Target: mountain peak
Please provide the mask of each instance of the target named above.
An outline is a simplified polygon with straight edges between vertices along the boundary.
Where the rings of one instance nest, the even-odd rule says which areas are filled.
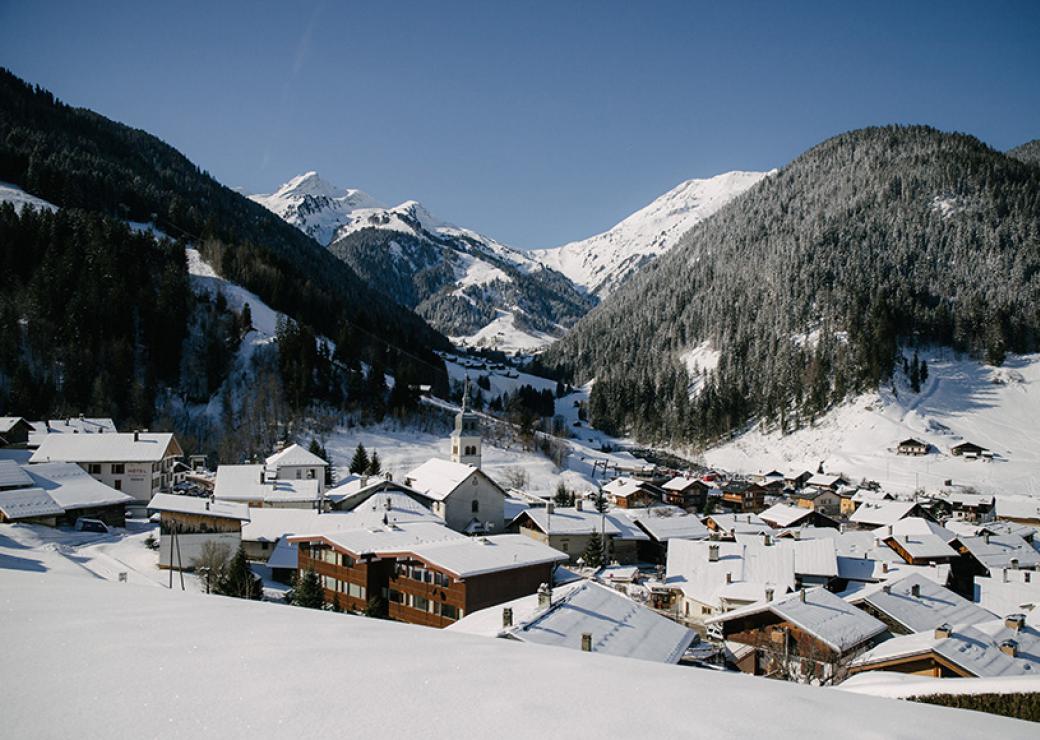
[[[316,196],[322,196],[334,198],[344,195],[344,189],[336,188],[322,179],[316,171],[309,171],[292,178],[281,186],[272,196],[282,198],[292,196],[302,197],[307,195]]]

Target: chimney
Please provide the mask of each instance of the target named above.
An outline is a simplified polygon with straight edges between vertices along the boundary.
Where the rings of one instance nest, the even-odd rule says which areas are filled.
[[[882,562],[882,573],[888,574],[889,570],[889,564],[886,560],[886,562]]]
[[[985,545],[986,544],[990,544],[990,535],[987,531],[987,533],[984,533],[983,537]]]
[[[770,603],[774,597],[774,589],[768,587],[765,591],[765,600]]]
[[[390,496],[386,496],[384,503],[384,508],[389,512],[392,508],[392,500]]]
[[[943,623],[943,624],[935,628],[934,635],[934,639],[945,639],[950,637],[952,633],[952,627],[947,623]]]
[[[1012,658],[1017,657],[1017,651],[1018,643],[1012,639],[1008,639],[1000,642],[1000,651]]]
[[[911,587],[911,595],[916,598],[920,596],[920,584],[914,583]]]
[[[550,501],[546,503],[546,510],[548,515],[552,515],[554,512],[554,507],[555,509],[553,502]]]
[[[728,572],[724,575],[726,575],[726,584],[728,585],[732,583],[732,573]]]
[[[207,499],[205,502],[205,508],[208,512],[210,509],[210,501]]]
[[[885,583],[884,585],[883,583],[882,589],[885,594],[890,594],[891,592],[891,586],[889,583]]]
[[[802,588],[799,593],[800,595],[800,601],[804,603],[806,600],[806,589]]]
[[[583,508],[583,503],[580,497],[576,497],[574,503],[576,511],[582,512]]]
[[[1012,558],[1010,562],[1011,568],[1013,570],[1018,570],[1019,566],[1019,559],[1017,558]]]
[[[1008,576],[1007,569],[1003,567],[1002,572],[1002,579],[1004,583],[1008,583]]]
[[[504,628],[508,628],[513,626],[513,610],[509,607],[503,608],[502,623]]]
[[[1025,614],[1017,613],[1006,616],[1005,625],[1007,629],[1017,632],[1021,631],[1025,624]]]
[[[135,430],[133,433],[133,441],[138,443],[139,439],[139,431]]]
[[[717,562],[719,559],[719,548],[718,544],[709,544],[708,551],[708,562]]]
[[[551,589],[548,583],[542,583],[539,587],[537,592],[538,596],[538,608],[541,610],[547,609],[551,606],[552,600],[552,594]]]
[[[581,647],[582,651],[588,652],[592,652],[592,634],[587,632],[581,634]]]
[[[262,470],[260,470],[259,475],[259,481],[261,484],[265,483],[265,472]]]

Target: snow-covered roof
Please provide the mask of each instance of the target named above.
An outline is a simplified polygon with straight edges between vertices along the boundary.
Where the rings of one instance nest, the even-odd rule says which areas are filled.
[[[327,467],[329,463],[298,444],[291,444],[281,451],[270,456],[265,461],[268,467],[299,467],[304,466],[313,467],[317,466]]]
[[[796,586],[795,551],[789,547],[686,540],[671,540],[668,544],[666,571],[666,585],[680,590],[688,597],[708,605],[719,607],[722,599],[758,600],[764,597],[766,589],[772,589],[775,594],[785,593]],[[711,553],[715,547],[718,554],[717,560],[711,560]]]
[[[437,542],[467,540],[468,538],[440,524],[429,522],[421,522],[401,525],[381,525],[373,527],[324,533],[302,533],[290,537],[290,541],[295,542],[320,540],[358,556],[381,553],[405,552],[418,545]]]
[[[625,516],[615,513],[600,514],[593,509],[555,508],[549,513],[548,507],[535,507],[522,513],[521,517],[528,517],[541,531],[551,535],[586,535],[603,531],[609,536],[624,540],[648,540],[649,536]]]
[[[930,630],[942,624],[971,624],[993,619],[993,614],[917,573],[897,581],[889,581],[887,591],[883,588],[875,589],[861,598],[855,597],[849,600],[855,603],[861,601],[868,604],[911,632]],[[914,586],[918,588],[918,595],[913,595]]]
[[[708,623],[721,623],[765,612],[771,612],[781,619],[792,623],[838,652],[843,653],[863,643],[886,630],[885,624],[823,588],[817,587],[782,596],[769,602],[743,607],[710,619]]]
[[[482,475],[489,481],[505,496],[505,492],[491,479],[474,466],[436,458],[431,458],[407,474],[405,481],[407,485],[434,500],[441,501],[445,500],[464,482],[474,475]]]
[[[614,498],[628,498],[634,495],[648,492],[645,482],[637,479],[623,477],[619,477],[603,486],[603,493]]]
[[[889,580],[897,580],[912,574],[919,574],[941,586],[945,586],[949,579],[951,568],[949,564],[910,565],[901,561],[892,562],[860,557],[837,556],[838,577],[850,581],[869,583],[878,583]],[[862,589],[851,587],[844,594],[861,593]]]
[[[794,565],[796,574],[800,576],[814,576],[831,578],[838,575],[838,567],[834,541],[829,538],[810,540],[797,540],[783,539],[778,541],[777,546],[790,549],[794,552],[795,558]]]
[[[774,533],[775,530],[758,516],[752,513],[732,514],[719,513],[707,516],[704,520],[706,522],[710,520],[716,524],[718,531],[727,534],[737,534]]]
[[[879,528],[876,532],[879,536],[894,535],[898,536],[905,535],[933,535],[938,537],[945,543],[950,543],[957,538],[957,534],[944,526],[922,517],[907,517],[883,528]]]
[[[1040,498],[1031,496],[1020,496],[1000,495],[995,498],[995,513],[998,518],[1021,519],[1033,521],[1040,521]]]
[[[278,503],[313,502],[321,499],[318,479],[272,479],[266,475],[265,465],[259,464],[247,465],[222,465],[217,468],[213,493],[216,499],[241,502],[260,501],[274,504]]]
[[[169,433],[140,433],[73,434],[48,434],[30,458],[31,463],[53,462],[57,461],[82,463],[97,462],[159,462],[169,455],[175,456],[182,454],[173,434]]]
[[[514,611],[514,627],[503,630],[504,635],[525,642],[581,650],[582,635],[587,633],[592,635],[592,652],[615,656],[676,664],[696,637],[693,631],[659,615],[611,588],[585,580],[554,601],[550,607],[519,624]],[[489,610],[498,615],[501,630],[501,606]],[[537,595],[524,598],[537,601]]]
[[[894,525],[898,521],[911,515],[917,504],[912,501],[880,501],[876,502],[866,501],[859,506],[850,518],[850,522],[858,524],[876,526]]]
[[[981,694],[1021,694],[1040,693],[1040,675],[1005,676],[982,678],[978,677],[960,678],[939,678],[891,671],[874,670],[858,673],[848,678],[835,688],[860,694],[897,699],[931,696],[940,694],[961,696]]]
[[[45,490],[65,511],[88,508],[133,503],[133,497],[96,480],[75,463],[53,462],[30,465],[25,468],[35,485]]]
[[[893,494],[882,491],[876,491],[866,488],[860,488],[851,497],[854,503],[890,501],[896,499]]]
[[[7,520],[15,520],[31,518],[56,516],[64,513],[64,509],[45,491],[39,488],[20,488],[11,490],[0,491],[0,511]]]
[[[1035,550],[1031,544],[1021,537],[1016,535],[966,537],[960,540],[961,544],[970,552],[972,556],[988,569],[994,569],[1011,568],[1014,564],[1021,568],[1034,568],[1040,566],[1040,553]]]
[[[288,537],[279,538],[266,563],[269,568],[276,568],[296,570],[298,565],[298,547],[296,543],[290,542]]]
[[[771,525],[780,528],[784,528],[793,526],[807,517],[811,517],[814,513],[812,509],[781,503],[777,503],[764,511],[759,515],[762,520]]]
[[[23,467],[13,460],[0,459],[0,489],[11,488],[29,487],[33,485],[32,479],[24,469]]]
[[[808,727],[819,736],[905,737],[918,727],[940,737],[990,736],[1008,740],[1035,740],[1036,725],[994,715],[919,705],[734,675],[515,644],[403,624],[232,599],[173,595],[161,588],[125,588],[90,576],[6,571],[0,582],[0,603],[4,603],[4,662],[11,666],[60,666],[62,681],[45,671],[27,670],[4,686],[4,732],[8,737],[66,736],[71,728],[84,737],[133,738],[156,722],[156,683],[127,677],[151,675],[160,664],[164,682],[177,687],[177,704],[192,710],[177,715],[168,734],[182,734],[204,727],[209,735],[232,737],[243,735],[245,716],[252,728],[279,728],[291,717],[294,735],[327,734],[330,727],[348,727],[362,737],[423,737],[437,730],[430,717],[461,717],[467,709],[499,716],[542,716],[556,736],[664,737],[677,734],[677,728],[695,728],[705,736],[803,739]],[[360,701],[348,691],[330,692],[314,710],[314,686],[317,675],[326,686],[365,687],[369,696],[408,696],[408,711],[390,711],[386,701]],[[633,701],[581,701],[574,692],[593,697],[616,697],[620,680],[668,711],[633,711]],[[500,740],[531,736],[531,722],[510,721],[494,730]],[[486,732],[486,723],[453,724],[450,730],[463,739]],[[278,690],[257,679],[256,665],[278,666]],[[76,660],[69,660],[69,642],[39,635],[76,635]],[[199,655],[207,656],[205,680],[200,680]],[[83,711],[84,687],[90,687],[90,711]]]
[[[703,539],[709,537],[709,531],[699,518],[672,507],[654,507],[652,508],[627,510],[624,514],[639,526],[658,542],[666,542],[674,538],[687,539]]]
[[[316,534],[384,526],[384,517],[387,525],[423,522],[444,523],[441,519],[406,495],[396,492],[377,493],[350,511],[341,511],[322,513],[315,509],[299,509],[268,507],[251,509],[251,521],[243,527],[242,538],[247,541],[275,542],[285,535],[299,533]]]
[[[326,490],[325,497],[339,508],[353,509],[361,505],[374,495],[384,492],[404,493],[427,507],[433,502],[428,496],[405,485],[382,476],[366,476],[351,475],[340,481],[332,488]]]
[[[820,474],[815,474],[806,481],[806,486],[823,487],[832,487],[841,483],[843,479],[840,475]]]
[[[409,553],[427,562],[432,566],[461,578],[471,577],[496,572],[550,563],[567,562],[569,556],[534,539],[521,534],[501,534],[436,542],[418,543],[407,548]]]
[[[92,418],[82,417],[70,417],[72,418],[54,419],[30,422],[32,428],[28,440],[29,446],[37,447],[48,434],[102,434],[117,433],[116,425],[111,418],[96,417]]]
[[[862,666],[931,653],[959,667],[972,676],[987,677],[1040,674],[1040,632],[1033,626],[1026,624],[1019,630],[1008,628],[1004,619],[991,620],[972,624],[958,624],[953,627],[949,636],[939,635],[932,629],[887,640],[852,661],[852,666]],[[1013,641],[1016,646],[1016,656],[1007,655],[1000,646],[1007,641]]]
[[[1036,527],[1012,521],[993,521],[979,526],[977,530],[979,534],[988,533],[995,535],[1016,535],[1027,539],[1031,539],[1036,537],[1038,533]]]
[[[945,543],[943,539],[936,535],[930,534],[922,534],[920,535],[902,535],[887,537],[885,542],[890,544],[894,543],[913,559],[918,560],[953,558],[958,556],[958,552]]]
[[[19,422],[29,423],[22,417],[4,416],[0,416],[0,434],[9,433]]]
[[[684,476],[676,476],[663,484],[662,488],[668,491],[678,492],[682,492],[694,485],[700,484],[699,480],[695,478],[688,478]]]
[[[1034,571],[1014,570],[1002,570],[991,577],[979,576],[974,577],[974,601],[987,610],[998,615],[1034,612],[1040,605],[1040,573]]]
[[[212,501],[207,497],[201,497],[182,495],[159,493],[153,496],[147,508],[152,511],[189,514],[236,520],[244,522],[249,522],[251,518],[251,510],[246,505],[217,501]]]

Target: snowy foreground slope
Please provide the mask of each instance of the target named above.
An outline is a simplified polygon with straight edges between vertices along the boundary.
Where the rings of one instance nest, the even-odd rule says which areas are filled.
[[[853,399],[819,419],[815,425],[785,436],[753,430],[704,454],[709,465],[740,472],[799,469],[816,470],[822,460],[825,471],[846,474],[855,484],[862,478],[879,481],[886,490],[909,493],[919,487],[932,491],[942,488],[946,480],[993,494],[1028,494],[1040,496],[1040,355],[1008,356],[1002,368],[993,367],[972,359],[955,357],[949,349],[936,349],[924,354],[930,373],[919,394],[912,394],[903,381],[897,383],[897,396],[888,388]],[[949,454],[950,447],[967,440],[994,451],[994,461],[970,460]],[[895,455],[895,444],[911,436],[934,446],[929,454],[920,458]]]
[[[680,184],[605,232],[580,241],[549,249],[534,250],[530,253],[544,264],[560,272],[585,289],[603,298],[646,263],[667,251],[691,228],[708,217],[771,173],[734,171],[703,179],[691,179]]]
[[[809,720],[814,734],[847,737],[991,736],[1005,738],[1035,738],[1035,725],[986,715],[738,676],[529,645],[305,609],[99,581],[94,578],[0,570],[0,608],[5,629],[5,649],[0,652],[0,674],[4,683],[4,734],[10,737],[129,737],[419,737],[646,737],[684,734],[718,737],[804,738]],[[635,711],[630,702],[609,701],[623,683],[653,697],[654,711]]]

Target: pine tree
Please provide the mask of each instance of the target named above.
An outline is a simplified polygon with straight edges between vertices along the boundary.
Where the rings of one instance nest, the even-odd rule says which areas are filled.
[[[373,451],[365,471],[369,475],[373,476],[378,475],[382,472],[381,462],[377,451]]]
[[[601,535],[598,531],[594,531],[582,556],[586,564],[590,567],[598,568],[604,564],[603,559],[603,540]]]
[[[352,474],[360,475],[365,473],[371,463],[363,444],[359,443],[356,449],[350,465],[349,470]]]
[[[251,330],[253,328],[251,310],[249,303],[245,302],[242,309],[240,319],[242,328],[244,332]]]
[[[928,366],[926,360],[922,360],[920,367],[920,382],[923,383],[927,381],[928,375]]]
[[[597,494],[594,500],[594,505],[595,509],[598,513],[602,513],[606,512],[608,507],[606,499],[601,490],[597,492]]]
[[[292,603],[297,606],[308,608],[322,608],[324,601],[324,592],[318,575],[313,569],[309,569],[295,578]]]
[[[574,496],[567,488],[564,482],[560,481],[557,487],[553,500],[555,505],[561,507],[567,507],[573,505],[574,500]]]
[[[909,377],[910,381],[911,389],[914,393],[920,393],[920,361],[917,353],[915,350],[910,366],[910,373]]]
[[[257,600],[262,597],[262,587],[260,582],[250,570],[243,545],[240,545],[236,553],[229,563],[225,572],[217,583],[216,593],[227,596]]]

